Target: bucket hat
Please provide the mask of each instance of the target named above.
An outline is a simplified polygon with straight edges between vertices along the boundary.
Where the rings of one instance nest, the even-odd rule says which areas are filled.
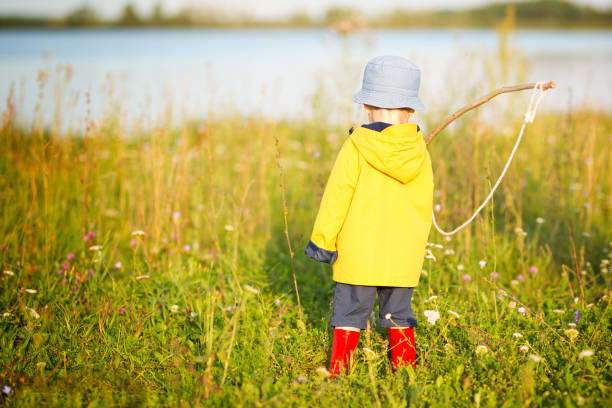
[[[378,56],[369,61],[365,67],[361,89],[353,95],[353,101],[360,104],[365,104],[381,108],[393,109],[398,108],[411,108],[415,110],[426,110],[425,106],[418,97],[420,82],[420,69],[410,61],[398,56]]]

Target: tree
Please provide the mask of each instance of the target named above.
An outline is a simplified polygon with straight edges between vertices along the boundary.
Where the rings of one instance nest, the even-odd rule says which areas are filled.
[[[140,17],[137,13],[133,5],[131,4],[126,4],[123,9],[122,13],[117,23],[121,26],[126,26],[128,27],[141,25],[142,21]]]

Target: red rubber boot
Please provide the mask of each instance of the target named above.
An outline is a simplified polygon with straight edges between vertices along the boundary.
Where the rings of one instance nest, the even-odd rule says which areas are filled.
[[[413,367],[415,367],[416,350],[415,346],[414,333],[412,326],[405,328],[389,328],[389,341],[391,352],[391,358],[393,373],[400,367],[409,364]]]
[[[343,370],[348,373],[348,369],[352,358],[352,354],[356,348],[360,334],[360,332],[335,328],[332,347],[331,358],[329,371],[332,378],[338,375]]]

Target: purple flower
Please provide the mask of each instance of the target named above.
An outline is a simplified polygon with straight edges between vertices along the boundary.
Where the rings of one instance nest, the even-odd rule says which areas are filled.
[[[120,315],[124,315],[125,313],[125,309],[126,308],[122,307],[117,311]]]
[[[89,239],[93,239],[95,237],[95,233],[93,231],[89,231],[87,235]]]
[[[462,277],[462,281],[469,281],[471,280],[471,276],[468,274],[464,274]]]
[[[499,275],[497,272],[493,272],[490,274],[490,278],[493,280],[497,279]]]
[[[83,241],[87,242],[88,240],[89,242],[89,238],[88,235],[84,235],[83,237]]]
[[[64,271],[63,269],[59,269],[57,272],[58,275],[63,275]]]
[[[75,258],[75,257],[74,253],[68,253],[67,255],[67,259],[70,260],[74,260]]]
[[[90,268],[88,271],[88,272],[91,278],[92,277],[93,277],[95,272],[94,269]]]
[[[529,269],[529,273],[533,275],[535,275],[538,271],[537,267],[535,266],[531,266]]]
[[[524,275],[523,274],[519,274],[517,277],[518,280],[520,281],[524,281],[525,279]]]
[[[68,270],[70,267],[70,263],[68,261],[64,261],[62,265],[64,269]]]
[[[580,317],[580,310],[578,309],[577,308],[575,313],[574,320],[577,325],[578,324]]]
[[[81,280],[79,276],[78,278],[77,276],[76,281],[77,284],[81,282]]]
[[[319,158],[320,156],[320,152],[316,151],[315,153],[314,151],[314,156],[315,158]]]

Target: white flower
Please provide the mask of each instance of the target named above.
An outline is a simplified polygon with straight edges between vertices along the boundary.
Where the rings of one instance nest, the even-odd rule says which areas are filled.
[[[482,355],[487,354],[489,350],[488,349],[485,345],[479,345],[476,347],[476,351],[475,351],[477,355]]]
[[[588,350],[584,350],[579,353],[579,358],[581,359],[593,356],[594,355],[594,351],[592,350],[586,349]]]
[[[29,309],[29,310],[31,314],[35,319],[39,319],[40,317],[40,316],[34,309],[30,308]]]
[[[192,311],[191,313],[190,311],[190,315],[192,318],[197,316],[197,313],[196,313]]]
[[[6,275],[10,276],[14,276],[14,272],[9,270],[5,270],[2,272]]]
[[[131,235],[136,236],[144,236],[145,234],[145,232],[141,230],[136,230],[131,233]]]
[[[135,278],[137,280],[149,279],[150,277],[150,275],[146,274],[144,275],[140,275]]]
[[[177,211],[173,213],[173,218],[176,220],[180,219],[181,215],[181,213]]]
[[[32,294],[36,294],[37,292],[37,290],[33,289],[25,289],[26,292]]]
[[[579,297],[575,297],[574,299],[574,303],[578,303],[579,301]]]
[[[448,313],[452,315],[457,318],[460,318],[460,315],[457,313],[451,310],[448,310]]]
[[[435,295],[430,296],[427,300],[427,301],[431,301],[432,300],[437,299],[437,296]]]
[[[540,217],[539,217],[535,219],[537,220],[535,221],[539,224],[545,223],[543,222],[545,221],[544,218]]]
[[[446,254],[444,255],[454,255],[455,253],[455,251],[451,248],[447,248],[449,249],[446,249],[444,253]]]
[[[119,261],[115,263],[115,268],[120,269],[122,268],[122,263]]]
[[[244,289],[254,294],[259,294],[259,290],[247,284],[245,284],[244,287]]]
[[[185,244],[187,245],[184,245],[183,250],[187,252],[191,250],[191,246],[189,244]]]
[[[101,245],[93,245],[95,246],[90,246],[89,249],[91,251],[99,251],[103,248],[102,247]]]
[[[542,358],[539,356],[535,354],[530,354],[529,357],[530,360],[535,362],[537,363],[542,361]]]
[[[225,225],[224,228],[227,231],[234,231],[234,227],[231,225]]]
[[[572,327],[576,327],[576,324],[572,322],[571,322],[567,324],[569,325],[567,326]]]
[[[526,312],[526,308],[524,307],[520,307],[516,310],[520,313],[524,315]]]
[[[427,317],[428,321],[431,325],[435,325],[436,321],[440,318],[440,314],[438,311],[430,310],[425,310],[423,314]]]
[[[281,302],[280,299],[276,299],[275,302],[276,305],[279,306],[280,306]]]
[[[439,212],[441,209],[441,205],[439,204],[435,204],[434,208],[436,212]]]
[[[9,312],[5,312],[4,314],[3,312],[3,317],[10,317],[11,315],[11,313]]]
[[[457,266],[457,270],[459,271],[463,271],[464,270],[464,266],[462,264],[458,264]]]
[[[2,388],[2,393],[6,395],[8,395],[12,393],[12,389],[7,385],[4,385]]]
[[[385,316],[385,318],[386,320],[390,320],[392,316],[391,313],[387,313]]]
[[[428,276],[428,272],[426,270],[422,270],[422,275],[424,276]]]
[[[508,306],[512,309],[516,308],[516,302],[514,301],[510,301],[508,304]]]
[[[425,259],[430,259],[436,262],[436,258],[431,251],[432,250],[426,249],[426,254]]]
[[[519,283],[519,281],[517,280],[511,280],[510,284],[511,283],[513,285],[518,285]]]
[[[170,311],[173,313],[177,313],[179,309],[178,305],[175,304],[170,307]]]
[[[444,247],[443,245],[439,244],[434,244],[435,247],[441,249],[445,248]]]
[[[447,235],[443,237],[444,241],[449,242],[453,239],[449,236]]]
[[[520,333],[518,332],[514,332],[516,333],[513,333],[513,337],[517,338],[521,338],[524,336]]]
[[[529,350],[529,347],[527,345],[523,345],[519,347],[519,350],[525,352]]]
[[[579,332],[575,329],[571,328],[573,329],[567,329],[565,330],[565,334],[567,335],[570,340],[574,340],[579,334]]]
[[[558,314],[562,314],[565,313],[565,310],[561,309],[553,309],[553,312]]]
[[[590,237],[591,236],[590,233],[589,233],[585,231],[585,232],[582,233],[582,235],[586,237]]]
[[[488,261],[482,260],[480,262],[479,260],[479,265],[482,270],[485,266],[486,266],[487,262]]]

